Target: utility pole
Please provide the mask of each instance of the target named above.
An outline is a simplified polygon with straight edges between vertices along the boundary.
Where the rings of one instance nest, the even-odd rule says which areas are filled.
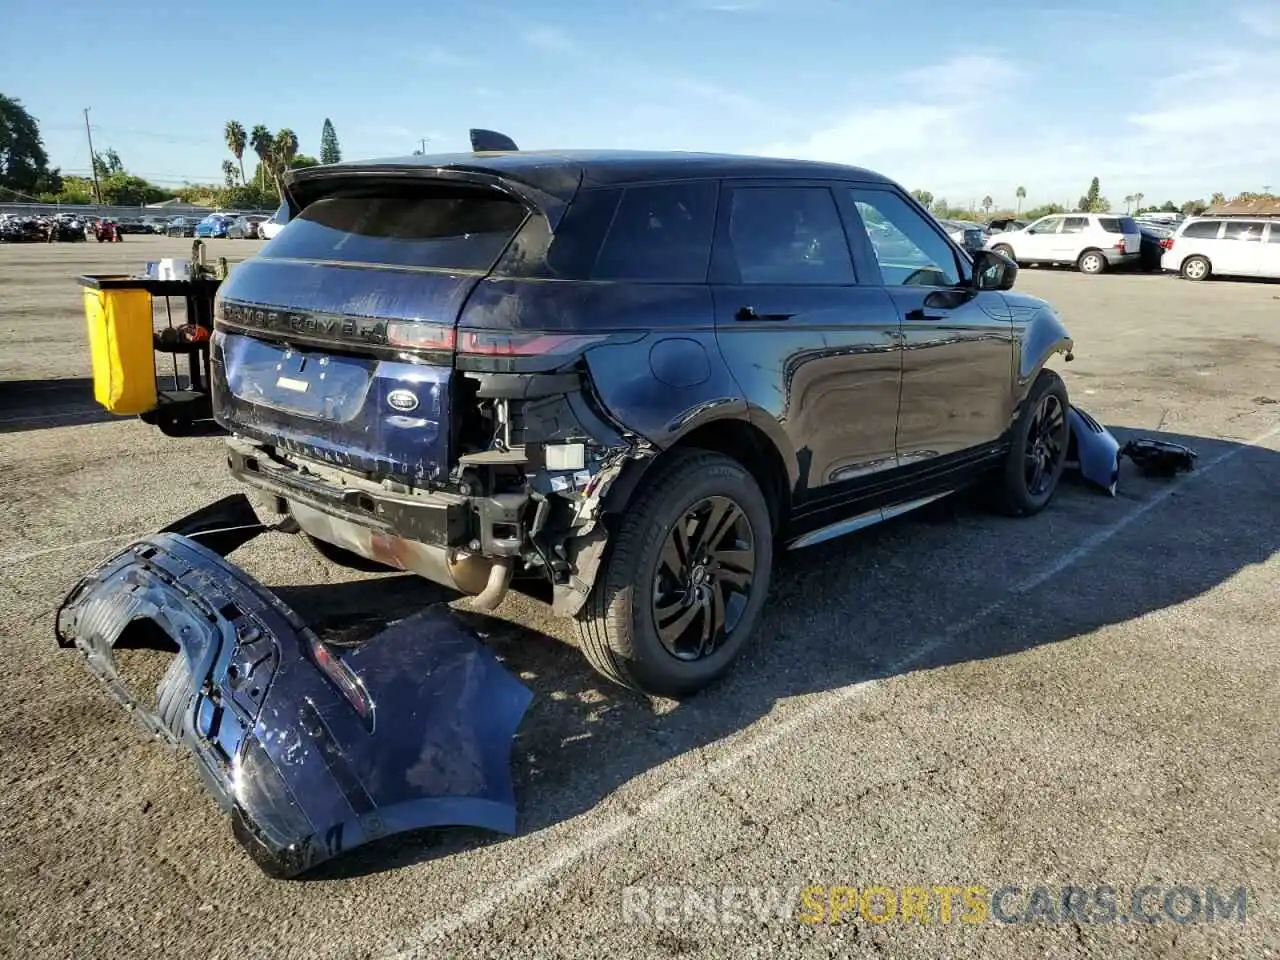
[[[91,135],[91,129],[89,121],[89,108],[85,108],[84,112],[86,131],[91,163],[91,171],[93,179],[95,199],[97,204],[101,207],[102,199],[98,176],[96,158],[93,147]]]
[[[420,146],[419,153],[425,155],[426,153],[426,146],[428,142],[428,138],[421,138],[419,142]]]

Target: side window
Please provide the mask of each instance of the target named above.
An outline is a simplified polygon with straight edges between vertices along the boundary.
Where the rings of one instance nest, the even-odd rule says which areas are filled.
[[[1270,225],[1270,230],[1268,238],[1268,243],[1273,243],[1280,244],[1280,221],[1272,221]]]
[[[1256,222],[1228,222],[1222,239],[1252,242],[1261,242],[1264,224]]]
[[[1040,235],[1057,233],[1059,227],[1063,220],[1063,217],[1045,217],[1033,224],[1028,230],[1029,233]]]
[[[1089,222],[1087,217],[1066,217],[1064,223],[1061,233],[1082,233],[1087,229]],[[1103,227],[1106,228],[1106,224],[1103,220]]]
[[[849,191],[871,243],[885,285],[940,286],[954,286],[961,280],[953,248],[935,229],[899,196],[891,192],[853,188]]]
[[[1181,235],[1186,238],[1217,239],[1221,221],[1213,220],[1211,221],[1197,221],[1186,226]]]
[[[624,192],[592,273],[592,279],[693,283],[705,282],[710,253],[718,184],[712,181],[627,188]]]
[[[728,222],[729,261],[737,268],[739,282],[745,284],[772,283],[852,284],[855,278],[845,232],[831,191],[825,187],[740,187],[733,189]]]
[[[617,189],[581,191],[576,197],[560,222],[546,249],[546,263],[552,275],[563,279],[590,280],[623,192]],[[545,217],[531,217],[524,232],[537,231],[545,244],[547,232]],[[502,268],[516,272],[522,268],[504,262]],[[528,247],[537,247],[537,240],[531,238]],[[512,259],[510,254],[504,260]]]

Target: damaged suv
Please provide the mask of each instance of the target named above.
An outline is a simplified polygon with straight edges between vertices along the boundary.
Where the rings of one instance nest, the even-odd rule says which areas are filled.
[[[1073,345],[1055,311],[1039,299],[1010,292],[1018,268],[996,252],[963,250],[899,185],[867,170],[829,164],[692,154],[505,151],[316,167],[289,174],[287,227],[223,283],[216,302],[212,365],[215,416],[229,432],[228,464],[288,526],[312,539],[331,559],[399,567],[472,595],[480,609],[493,609],[510,587],[547,598],[557,613],[578,620],[585,657],[607,678],[652,694],[681,697],[725,672],[760,619],[775,554],[869,526],[975,482],[986,485],[1005,512],[1030,516],[1053,497],[1072,439],[1066,388],[1045,362]]]

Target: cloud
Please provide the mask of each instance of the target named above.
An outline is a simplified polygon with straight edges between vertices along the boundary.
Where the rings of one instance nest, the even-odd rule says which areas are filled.
[[[431,45],[415,51],[411,55],[414,60],[425,65],[434,67],[461,68],[476,66],[479,62],[474,58],[437,45]]]
[[[1258,37],[1275,39],[1280,37],[1280,10],[1273,6],[1258,5],[1237,11],[1237,18],[1239,22],[1254,32]]]
[[[579,51],[579,46],[568,33],[558,28],[547,26],[535,26],[526,30],[523,35],[523,39],[526,44],[542,51],[550,53],[571,53]]]

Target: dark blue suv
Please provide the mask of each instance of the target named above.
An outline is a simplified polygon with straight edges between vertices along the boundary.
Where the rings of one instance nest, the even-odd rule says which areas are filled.
[[[216,417],[230,432],[230,469],[333,560],[401,567],[473,595],[481,610],[494,607],[510,587],[530,592],[580,623],[583,652],[604,676],[654,694],[687,695],[725,672],[760,618],[775,551],[810,545],[902,513],[976,481],[1009,513],[1034,514],[1053,497],[1070,440],[1067,390],[1045,361],[1073,345],[1051,306],[1011,291],[1017,267],[997,253],[961,250],[900,186],[870,171],[838,165],[696,154],[507,151],[343,164],[295,171],[288,183],[289,224],[258,255],[237,268],[219,291],[212,359]]]

